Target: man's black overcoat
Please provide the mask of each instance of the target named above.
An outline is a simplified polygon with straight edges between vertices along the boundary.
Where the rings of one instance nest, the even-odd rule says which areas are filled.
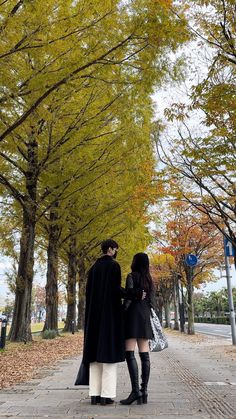
[[[98,259],[89,271],[86,289],[85,327],[84,332],[84,346],[83,361],[86,363],[96,362],[107,363],[115,363],[125,361],[124,331],[123,324],[123,318],[121,300],[121,272],[119,264],[110,256],[104,255]]]

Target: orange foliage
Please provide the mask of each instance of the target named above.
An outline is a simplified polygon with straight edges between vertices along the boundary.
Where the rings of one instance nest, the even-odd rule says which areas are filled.
[[[223,251],[219,233],[214,226],[206,223],[206,216],[197,214],[185,203],[176,200],[175,202],[170,204],[168,211],[166,215],[167,220],[164,229],[162,228],[161,232],[156,232],[156,236],[164,242],[164,246],[159,246],[158,249],[162,253],[173,257],[175,262],[175,272],[178,272],[185,276],[185,258],[187,254],[192,253],[198,257],[199,262],[194,271],[195,277],[194,284],[202,283],[210,278],[210,273],[214,267],[219,266]]]

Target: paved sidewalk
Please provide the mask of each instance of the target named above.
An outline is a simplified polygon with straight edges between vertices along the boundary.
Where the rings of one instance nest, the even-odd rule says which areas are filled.
[[[77,418],[83,419],[90,418],[141,419],[145,418],[174,419],[204,418],[229,419],[236,419],[236,368],[235,355],[236,348],[231,347],[235,354],[230,356],[225,354],[225,348],[230,349],[230,342],[219,340],[212,338],[181,335],[171,331],[168,335],[169,341],[169,348],[162,353],[151,353],[151,374],[149,390],[149,401],[147,405],[139,405],[123,406],[119,404],[119,400],[127,396],[130,390],[130,385],[125,363],[119,364],[118,375],[117,403],[111,406],[91,406],[87,388],[73,385],[80,362],[80,357],[60,362],[55,367],[43,370],[37,378],[24,384],[18,385],[13,388],[0,391],[0,418],[64,418],[68,419]]]

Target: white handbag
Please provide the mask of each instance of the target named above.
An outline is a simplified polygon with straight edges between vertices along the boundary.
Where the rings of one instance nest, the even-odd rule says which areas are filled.
[[[162,330],[162,326],[161,325],[158,317],[153,308],[151,308],[151,314],[150,318],[151,326],[153,334],[153,339],[149,339],[149,349],[154,352],[161,351],[166,348],[168,347],[168,342],[166,337]]]

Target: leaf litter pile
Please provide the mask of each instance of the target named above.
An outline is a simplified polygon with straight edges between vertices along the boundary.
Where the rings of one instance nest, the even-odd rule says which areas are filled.
[[[40,338],[36,338],[32,343],[8,343],[5,350],[0,353],[0,389],[6,388],[33,378],[37,375],[43,367],[52,366],[58,361],[67,358],[78,355],[82,353],[83,345],[83,333],[77,333],[75,334],[66,334],[51,340],[44,340]]]

